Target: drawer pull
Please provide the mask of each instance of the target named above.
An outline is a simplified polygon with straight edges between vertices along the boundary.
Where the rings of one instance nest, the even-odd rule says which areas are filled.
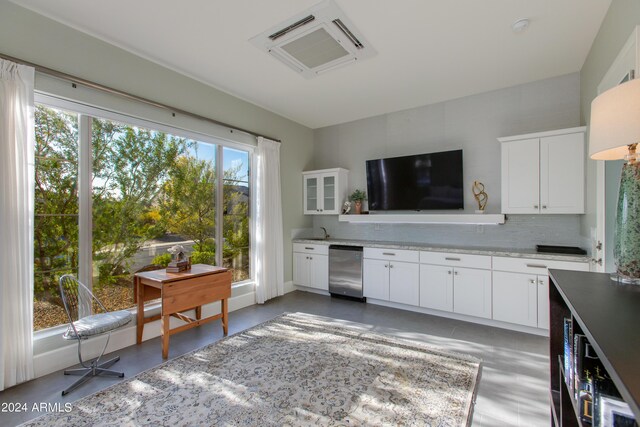
[[[310,250],[315,250],[315,248],[311,247],[305,247],[305,249]]]
[[[546,265],[538,264],[526,264],[527,267],[532,268],[542,268],[546,269],[547,267]]]
[[[445,260],[450,261],[461,261],[461,259],[460,258],[450,257],[445,257]]]
[[[383,252],[383,255],[391,256],[395,256],[397,254],[388,252]]]

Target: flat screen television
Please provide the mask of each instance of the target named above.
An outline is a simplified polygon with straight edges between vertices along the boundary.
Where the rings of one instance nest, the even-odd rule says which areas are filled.
[[[367,186],[369,210],[374,211],[403,210],[441,210],[464,209],[463,190],[463,154],[462,150],[449,151],[373,160],[368,160],[366,164]]]

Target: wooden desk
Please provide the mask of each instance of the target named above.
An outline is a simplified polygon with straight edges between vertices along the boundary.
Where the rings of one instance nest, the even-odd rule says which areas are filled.
[[[202,264],[194,264],[190,270],[178,273],[167,273],[165,269],[136,273],[134,277],[137,299],[138,310],[137,317],[137,344],[141,343],[145,323],[161,319],[162,352],[163,358],[168,357],[170,335],[222,318],[223,333],[226,337],[228,330],[228,298],[230,297],[232,276],[229,269]],[[144,312],[145,292],[161,298],[162,306],[160,315],[144,318]],[[202,319],[202,305],[221,300],[221,313],[213,316]],[[174,329],[169,327],[171,315],[187,323]],[[196,312],[196,320],[180,313],[194,308]]]

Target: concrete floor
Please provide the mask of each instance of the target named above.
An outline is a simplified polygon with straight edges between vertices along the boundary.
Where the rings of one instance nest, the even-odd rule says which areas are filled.
[[[255,305],[230,313],[229,333],[233,334],[272,318],[284,312],[304,312],[364,324],[373,331],[406,339],[428,343],[435,348],[473,355],[483,360],[482,372],[473,419],[473,426],[550,426],[548,391],[549,377],[548,342],[547,338],[396,309],[296,291],[270,301],[263,305]],[[63,398],[60,391],[72,383],[76,377],[64,376],[60,371],[11,388],[0,393],[0,402],[26,403],[29,409],[35,403],[67,403],[98,391],[120,380],[109,378],[95,378]],[[155,338],[136,345],[111,353],[122,357],[113,368],[125,372],[125,379],[162,363],[160,338]],[[169,357],[173,358],[222,338],[222,329],[218,321],[172,336]],[[17,413],[0,412],[0,426],[13,426],[39,416],[37,412],[28,411]]]

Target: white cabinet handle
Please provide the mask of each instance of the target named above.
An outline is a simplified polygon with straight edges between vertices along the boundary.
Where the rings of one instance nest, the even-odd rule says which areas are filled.
[[[459,258],[449,257],[445,257],[445,260],[450,261],[461,261],[461,259]]]
[[[391,264],[389,264],[389,268],[393,268],[393,265]]]
[[[454,275],[458,275],[458,271],[454,271]]]
[[[306,250],[315,250],[315,248],[311,247],[305,247]]]
[[[448,274],[451,275],[452,273],[452,271],[450,270],[448,270]]]
[[[383,255],[391,256],[395,256],[397,254],[388,252],[383,252]]]
[[[538,283],[540,285],[544,285],[545,283],[545,281],[543,280],[539,280]]]
[[[546,269],[547,267],[546,265],[538,264],[526,264],[527,267],[532,268],[542,268]]]
[[[538,209],[539,207],[539,205],[534,205],[534,207],[533,205],[534,209]]]
[[[547,206],[546,205],[542,205],[542,209],[547,209]]]
[[[535,279],[529,279],[529,283],[531,284],[535,284],[536,280],[535,282]]]
[[[385,264],[385,266],[384,264],[385,268],[389,268],[389,264]]]

